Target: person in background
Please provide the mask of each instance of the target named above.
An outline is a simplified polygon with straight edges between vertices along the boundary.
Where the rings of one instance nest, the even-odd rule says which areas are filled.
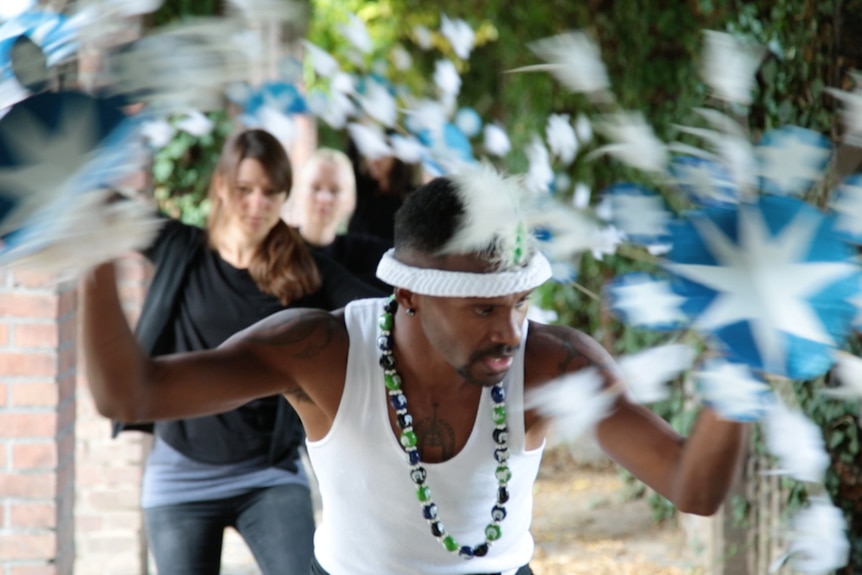
[[[392,247],[392,243],[378,236],[355,232],[345,232],[356,205],[356,184],[351,162],[343,152],[329,148],[320,148],[311,154],[298,173],[286,211],[286,221],[295,227],[312,248],[321,251],[367,283],[386,289],[392,289],[377,279],[375,273],[377,265],[384,252]]]
[[[297,306],[336,310],[356,298],[379,294],[323,255],[311,253],[297,232],[281,221],[280,212],[292,185],[292,170],[284,148],[270,133],[261,130],[246,130],[233,135],[224,145],[209,191],[211,210],[205,230],[168,219],[145,256],[154,264],[154,275],[135,334],[142,348],[151,357],[216,348],[234,334],[278,311]],[[307,575],[311,561],[314,519],[308,478],[298,455],[304,436],[299,418],[281,394],[270,394],[222,413],[187,419],[172,419],[141,427],[115,423],[115,433],[130,428],[153,430],[156,437],[144,471],[142,498],[148,542],[160,575],[218,575],[225,528],[234,527],[244,538],[264,575]]]
[[[356,180],[356,208],[349,222],[348,231],[352,233],[360,233],[378,236],[391,243],[394,236],[394,216],[408,194],[420,184],[421,172],[419,165],[405,163],[392,155],[372,160],[362,157],[354,143],[350,140],[347,154],[352,163]]]

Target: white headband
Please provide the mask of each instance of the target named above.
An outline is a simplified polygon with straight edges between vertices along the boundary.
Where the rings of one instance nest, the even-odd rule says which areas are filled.
[[[400,287],[419,294],[440,297],[475,297],[484,298],[497,297],[532,290],[551,278],[552,272],[550,264],[543,254],[535,252],[528,265],[516,271],[509,271],[485,273],[460,272],[409,266],[395,259],[393,248],[383,255],[378,265],[376,274],[379,279],[394,287]]]

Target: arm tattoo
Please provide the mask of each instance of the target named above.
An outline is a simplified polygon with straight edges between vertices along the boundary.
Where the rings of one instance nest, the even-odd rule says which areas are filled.
[[[563,355],[557,366],[558,374],[562,375],[588,367],[593,366],[601,370],[612,370],[612,361],[610,357],[597,343],[584,333],[567,329],[561,330],[554,329],[552,333]]]
[[[419,438],[419,448],[423,458],[432,461],[446,461],[455,455],[455,435],[453,427],[446,421],[439,418],[438,413],[439,404],[435,403],[433,415],[413,424]]]
[[[246,340],[250,342],[270,346],[293,346],[298,348],[291,355],[296,358],[305,359],[310,359],[315,357],[333,341],[337,330],[338,322],[330,313],[321,312],[298,315],[292,314],[285,318],[273,318],[271,325],[268,323],[263,330],[252,334]]]

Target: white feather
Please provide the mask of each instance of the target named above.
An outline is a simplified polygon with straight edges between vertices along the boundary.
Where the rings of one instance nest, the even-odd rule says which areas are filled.
[[[849,92],[832,88],[826,88],[826,91],[841,101],[842,105],[842,109],[841,114],[844,127],[844,134],[843,139],[849,143],[857,147],[862,147],[862,73],[856,72],[851,72],[851,76],[854,80],[855,88],[853,92]]]
[[[44,227],[40,240],[44,247],[38,251],[16,258],[14,253],[0,254],[0,265],[7,264],[12,268],[33,270],[56,275],[58,280],[72,279],[101,263],[149,246],[155,238],[163,221],[156,217],[153,207],[138,201],[128,200],[106,203],[109,191],[95,191],[79,195],[78,201],[70,203],[70,208]]]
[[[142,135],[147,143],[154,149],[159,149],[168,144],[173,137],[176,131],[167,120],[149,120],[143,123],[140,130]]]
[[[515,178],[504,177],[488,164],[481,164],[464,170],[452,178],[457,188],[464,210],[460,227],[441,251],[442,254],[470,253],[484,250],[495,244],[500,248],[500,266],[509,266],[518,242],[525,234],[523,215],[520,209],[520,200],[524,192]]]
[[[357,98],[366,114],[386,127],[392,127],[395,123],[397,116],[397,109],[395,99],[386,87],[377,82],[372,80],[367,83],[365,93]]]
[[[690,153],[723,164],[729,172],[733,180],[742,191],[750,193],[757,188],[757,160],[750,139],[738,122],[729,116],[718,111],[705,108],[698,108],[694,110],[705,119],[715,130],[677,126],[682,131],[702,138],[710,145],[717,155],[682,144],[674,144],[671,149],[684,153]]]
[[[530,71],[547,71],[565,86],[574,92],[592,95],[606,100],[609,82],[606,70],[602,61],[599,47],[587,33],[580,31],[573,31],[532,43],[528,46],[535,54],[544,60],[545,64],[524,67],[513,70],[513,72]]]
[[[471,27],[463,19],[449,19],[446,15],[442,15],[440,32],[449,42],[457,56],[463,60],[467,60],[473,48],[475,38],[475,34]]]
[[[260,122],[260,126],[268,131],[277,138],[285,149],[289,149],[295,138],[297,130],[295,120],[290,116],[274,108],[268,106],[264,106],[258,110],[258,118]]]
[[[417,45],[423,50],[429,50],[433,45],[433,40],[431,31],[425,26],[418,25],[413,28],[413,37]]]
[[[509,138],[504,129],[497,124],[486,124],[483,133],[483,144],[486,151],[490,154],[500,157],[505,156],[511,149],[511,144]]]
[[[588,117],[584,114],[579,114],[575,122],[575,131],[581,145],[585,145],[591,142],[593,138],[592,125]]]
[[[414,136],[403,136],[396,134],[389,137],[391,147],[395,156],[402,161],[409,164],[418,163],[422,158],[425,148]]]
[[[549,153],[543,142],[538,136],[534,135],[530,142],[525,149],[525,153],[529,163],[529,167],[525,179],[525,185],[527,189],[534,193],[541,193],[548,192],[554,179],[554,174],[551,166]]]
[[[392,151],[388,144],[382,131],[378,126],[368,126],[356,123],[348,123],[347,129],[351,138],[356,145],[361,155],[369,160],[373,160],[392,155]]]
[[[177,122],[177,128],[190,134],[197,137],[202,137],[211,133],[214,127],[214,122],[198,111],[192,110]]]
[[[398,45],[392,50],[391,54],[394,66],[397,70],[404,71],[408,70],[412,65],[413,61],[409,52],[402,46]]]
[[[634,326],[643,326],[668,325],[683,322],[686,318],[681,308],[685,299],[675,294],[666,280],[650,281],[646,277],[639,281],[631,281],[625,284],[615,285],[610,288],[615,300],[613,309],[625,315],[627,324]]]
[[[740,363],[734,363],[718,358],[709,358],[694,375],[699,396],[722,418],[735,421],[759,421],[769,410],[775,401],[768,384],[755,376],[747,365]]]
[[[572,196],[572,201],[573,205],[576,209],[583,210],[589,207],[592,192],[589,186],[583,182],[578,182],[574,187],[574,192]]]
[[[621,357],[617,359],[627,391],[632,400],[639,403],[651,403],[666,399],[669,395],[669,390],[666,384],[684,372],[690,369],[697,355],[697,351],[691,346],[683,344],[671,344],[648,349],[639,353]]]
[[[768,451],[778,459],[779,468],[771,473],[788,475],[800,481],[822,483],[826,470],[829,466],[830,460],[825,448],[821,430],[800,412],[790,410],[780,402],[775,402],[763,420],[765,437]]]
[[[370,53],[372,49],[372,41],[364,22],[354,14],[348,14],[349,22],[340,26],[339,29],[346,39],[360,52],[364,54]]]
[[[826,388],[821,391],[825,394],[850,400],[862,398],[862,359],[846,352],[840,351],[836,351],[836,359],[832,373],[836,381],[842,384],[836,388]]]
[[[797,572],[809,575],[827,575],[846,565],[849,559],[850,547],[846,534],[847,524],[842,511],[831,503],[828,498],[821,496],[814,496],[809,499],[808,505],[793,516],[791,526],[786,535],[789,540],[788,551],[770,566],[770,573],[777,571],[788,558],[791,566]]]
[[[603,391],[604,378],[596,369],[591,367],[562,377],[526,391],[524,403],[527,410],[534,410],[542,417],[551,420],[555,438],[564,442],[571,442],[577,439],[607,416],[617,396],[611,392]]]
[[[715,97],[734,104],[750,105],[755,76],[766,52],[766,48],[743,40],[725,32],[705,31],[705,47],[703,56],[702,75],[705,82],[712,90]]]
[[[575,130],[571,124],[569,115],[565,114],[552,114],[548,119],[546,127],[546,137],[548,145],[552,153],[566,166],[572,162],[577,154],[579,146]]]
[[[643,171],[654,173],[664,173],[668,160],[668,151],[663,142],[657,138],[651,127],[646,122],[642,114],[635,112],[620,112],[606,116],[596,126],[612,143],[601,147],[590,153],[586,158],[591,159],[603,154],[609,154],[626,164]]]
[[[302,41],[305,48],[307,56],[309,57],[312,67],[319,76],[329,78],[333,76],[340,68],[336,59],[326,51],[307,40]]]
[[[433,76],[434,82],[443,96],[456,96],[460,90],[461,84],[461,79],[453,63],[448,59],[438,60],[435,64],[435,71]]]

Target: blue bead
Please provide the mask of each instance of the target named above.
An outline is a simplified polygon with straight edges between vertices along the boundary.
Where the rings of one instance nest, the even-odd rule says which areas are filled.
[[[427,477],[427,471],[422,467],[416,467],[418,468],[411,469],[410,476],[412,480],[415,484],[420,485],[424,483]]]
[[[497,502],[501,505],[505,504],[509,499],[509,489],[505,486],[500,486],[498,489]]]
[[[408,452],[409,463],[412,465],[417,465],[420,461],[420,455],[418,450],[416,449],[412,449],[412,450]]]
[[[499,448],[495,450],[494,456],[496,461],[500,463],[504,463],[508,461],[509,456],[509,452],[507,447],[502,447],[504,448]]]
[[[408,413],[404,412],[397,415],[397,423],[401,429],[412,426],[413,422],[413,417]]]
[[[377,340],[377,344],[378,348],[382,351],[391,351],[393,346],[393,339],[391,335],[380,335]]]
[[[389,396],[391,404],[395,410],[397,410],[405,408],[407,403],[406,396],[402,393],[396,393]]]
[[[425,519],[429,520],[433,520],[437,518],[438,510],[436,504],[433,503],[423,506],[423,515]]]
[[[433,521],[431,524],[431,530],[432,534],[436,537],[440,537],[445,534],[445,530],[442,524],[438,521]]]
[[[506,393],[504,388],[500,385],[496,385],[491,388],[491,396],[492,400],[496,403],[502,403],[506,397]]]
[[[504,520],[507,514],[506,509],[500,505],[495,505],[492,509],[491,514],[493,519],[498,522]]]
[[[459,556],[465,559],[469,559],[473,558],[474,554],[473,549],[469,546],[464,545],[460,548],[459,552]]]
[[[499,445],[506,444],[508,440],[508,426],[504,426],[494,430],[492,435],[495,442]]]
[[[486,543],[482,543],[473,548],[473,555],[476,557],[483,557],[488,554],[489,549],[489,545]]]
[[[397,301],[393,298],[394,299],[391,299],[385,304],[384,309],[387,313],[392,314],[394,315],[397,309],[398,305]]]
[[[384,354],[380,356],[379,365],[385,370],[390,370],[394,368],[396,363],[394,356],[390,354]]]

